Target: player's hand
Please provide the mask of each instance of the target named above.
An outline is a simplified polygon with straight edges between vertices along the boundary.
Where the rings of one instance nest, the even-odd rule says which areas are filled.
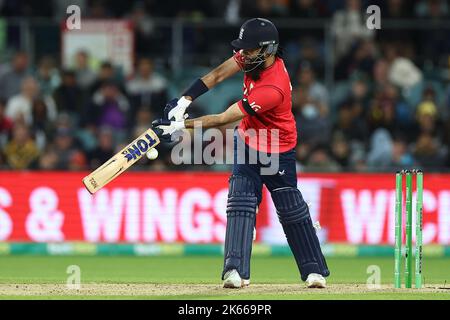
[[[181,121],[171,121],[164,119],[157,119],[152,122],[152,127],[155,132],[160,138],[162,140],[168,142],[172,141],[171,137],[173,134],[182,130],[185,128],[184,119]]]
[[[182,121],[184,120],[189,116],[185,113],[187,108],[190,105],[191,101],[183,97],[179,99],[173,99],[169,101],[164,109],[164,118],[168,120],[175,121]]]

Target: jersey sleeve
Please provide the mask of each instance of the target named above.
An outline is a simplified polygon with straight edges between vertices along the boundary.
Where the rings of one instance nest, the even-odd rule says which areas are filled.
[[[283,102],[283,96],[280,90],[275,87],[271,86],[265,86],[256,88],[250,93],[248,97],[243,99],[238,102],[238,105],[242,112],[247,115],[253,116],[259,113],[263,113],[279,105]]]

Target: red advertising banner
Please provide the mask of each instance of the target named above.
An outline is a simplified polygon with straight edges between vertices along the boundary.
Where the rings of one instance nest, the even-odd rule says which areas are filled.
[[[10,172],[0,172],[0,241],[23,241],[46,242],[76,241],[97,242],[156,242],[221,243],[225,234],[228,173],[171,173],[129,172],[115,180],[94,195],[88,193],[80,181],[87,173],[47,172],[26,173]],[[309,205],[313,222],[320,221],[321,229],[317,232],[322,241],[356,244],[386,244],[394,241],[395,174],[301,174],[298,181],[298,186]],[[423,242],[450,245],[450,175],[438,174],[425,174],[423,197]],[[285,238],[267,189],[257,217],[257,241],[272,244],[284,244]]]

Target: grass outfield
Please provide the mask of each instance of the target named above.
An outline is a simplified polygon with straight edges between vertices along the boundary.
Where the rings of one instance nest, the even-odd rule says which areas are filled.
[[[0,256],[0,298],[5,299],[450,299],[450,259],[428,258],[424,260],[424,288],[419,290],[415,289],[393,289],[393,258],[327,258],[328,264],[332,274],[328,279],[328,289],[306,289],[300,281],[293,259],[289,257],[253,257],[252,262],[252,275],[250,287],[234,290],[221,288],[220,274],[223,261],[221,257],[140,257],[32,256]],[[81,267],[81,290],[70,290],[66,288],[67,268],[70,264]],[[368,276],[367,268],[373,265],[380,267],[382,286],[378,289],[369,289],[366,284]]]

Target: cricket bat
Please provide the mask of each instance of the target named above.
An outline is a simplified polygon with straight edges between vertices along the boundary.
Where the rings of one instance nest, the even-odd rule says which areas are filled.
[[[83,178],[83,183],[89,192],[93,194],[99,190],[122,173],[125,171],[135,163],[152,148],[158,145],[160,141],[157,135],[152,129],[149,129],[136,139],[90,174]]]

